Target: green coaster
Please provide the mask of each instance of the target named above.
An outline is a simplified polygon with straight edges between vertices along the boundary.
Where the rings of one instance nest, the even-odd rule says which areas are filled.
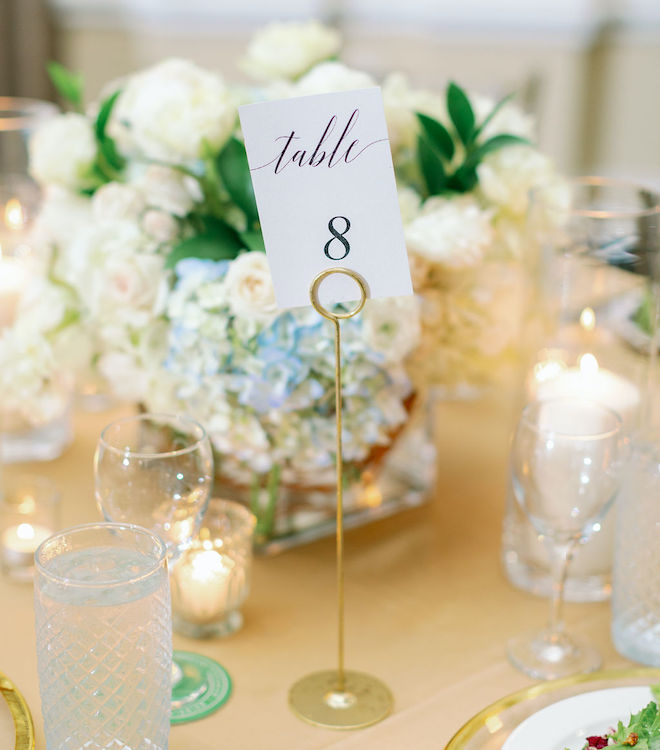
[[[172,708],[170,721],[172,725],[193,721],[206,717],[221,707],[230,697],[232,689],[231,678],[225,669],[217,662],[200,654],[186,651],[174,650],[173,660],[184,675],[172,687]]]

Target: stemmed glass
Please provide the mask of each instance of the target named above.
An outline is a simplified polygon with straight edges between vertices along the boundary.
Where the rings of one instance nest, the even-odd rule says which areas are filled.
[[[209,440],[202,426],[186,416],[146,413],[118,420],[108,425],[101,433],[94,460],[95,492],[98,506],[107,521],[138,524],[159,535],[166,545],[170,570],[198,533],[209,498],[213,475],[213,457]],[[175,650],[173,654],[173,708],[195,699],[206,690],[202,682],[183,678],[182,659]]]
[[[563,621],[563,595],[568,566],[577,544],[587,540],[596,522],[604,515],[616,496],[625,443],[620,418],[616,413],[597,403],[566,398],[530,402],[523,410],[512,445],[511,470],[515,498],[537,532],[543,536],[549,546],[553,579],[550,620],[545,630],[513,638],[508,645],[508,656],[515,666],[535,678],[552,679],[579,672],[596,670],[602,661],[594,647],[566,633]]]

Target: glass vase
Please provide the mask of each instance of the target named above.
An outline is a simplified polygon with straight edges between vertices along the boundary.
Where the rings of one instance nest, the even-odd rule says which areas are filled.
[[[537,294],[526,320],[525,343],[526,356],[519,400],[524,403],[534,398],[570,397],[597,401],[619,413],[628,435],[639,426],[641,417],[650,413],[649,388],[653,367],[649,351],[657,345],[657,319],[653,291],[657,253],[657,200],[651,191],[635,185],[614,180],[587,177],[533,191],[529,216],[527,241],[535,247]],[[552,591],[546,543],[521,514],[510,490],[503,528],[502,559],[507,578],[519,588],[546,596]],[[566,598],[575,601],[605,600],[610,595],[614,536],[614,514],[613,510],[594,524],[589,542],[577,547],[566,587]]]

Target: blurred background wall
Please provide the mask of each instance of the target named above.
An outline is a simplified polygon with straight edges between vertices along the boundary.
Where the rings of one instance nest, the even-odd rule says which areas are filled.
[[[393,69],[405,71],[415,85],[443,89],[449,77],[470,89],[497,96],[517,89],[525,106],[538,116],[540,144],[567,173],[607,173],[660,186],[660,0],[333,0],[166,0],[2,0],[0,94],[48,95],[42,71],[43,61],[53,57],[84,74],[90,98],[109,80],[168,56],[183,56],[220,71],[228,78],[243,79],[237,62],[253,29],[271,20],[316,17],[340,26],[345,35],[344,61],[380,76]]]

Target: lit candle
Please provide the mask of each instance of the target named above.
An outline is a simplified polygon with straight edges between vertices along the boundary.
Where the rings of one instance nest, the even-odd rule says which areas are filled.
[[[10,325],[14,320],[20,299],[28,284],[30,276],[26,263],[17,258],[8,258],[2,257],[2,250],[0,246],[0,328]]]
[[[232,592],[235,586],[234,574],[237,563],[229,557],[212,548],[190,549],[175,566],[173,572],[173,577],[176,589],[175,596],[175,608],[190,622],[197,624],[211,623],[222,618],[224,614],[234,609],[238,604],[232,600]]]
[[[625,428],[633,427],[637,418],[641,400],[640,390],[633,382],[604,368],[600,368],[594,354],[586,353],[580,357],[579,367],[567,368],[558,363],[556,367],[547,366],[536,369],[536,398],[543,399],[565,397],[595,401],[615,411],[621,418]]]
[[[41,525],[26,523],[21,523],[15,526],[11,526],[4,530],[1,540],[3,561],[7,567],[32,567],[34,554],[39,545],[54,533],[48,528]]]

